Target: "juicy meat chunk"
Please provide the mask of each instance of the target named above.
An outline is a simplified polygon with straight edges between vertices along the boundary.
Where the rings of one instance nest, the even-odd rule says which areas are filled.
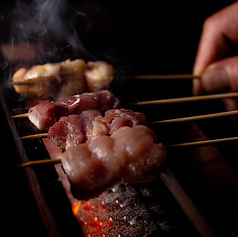
[[[111,124],[109,134],[110,135],[115,131],[121,127],[124,126],[134,127],[136,125],[141,124],[145,124],[146,122],[146,118],[144,114],[140,112],[135,112],[131,110],[127,109],[112,109],[105,112],[105,115],[102,119],[103,122],[110,122]]]
[[[114,140],[116,149],[114,149],[116,156],[120,157],[124,157],[124,163],[122,171],[122,176],[125,181],[129,183],[141,183],[150,181],[154,179],[156,174],[155,171],[165,160],[167,155],[167,149],[161,144],[156,143],[157,136],[152,130],[147,127],[143,125],[139,125],[132,128],[126,126],[119,129],[111,136]]]
[[[101,113],[103,113],[108,110],[114,108],[120,108],[120,101],[110,92],[106,90],[102,90],[104,91],[100,91],[92,93],[84,93],[79,95],[71,96],[57,102],[51,102],[47,103],[39,104],[29,109],[29,114],[28,116],[30,121],[41,131],[46,131],[56,122],[63,116],[67,116],[71,114],[79,114],[83,111],[92,109],[97,110]]]
[[[61,119],[52,126],[49,129],[48,134],[48,138],[52,141],[63,150],[67,150],[70,147],[78,145],[84,142],[88,143],[91,139],[93,124],[93,122],[98,115],[99,117],[100,113],[96,110],[87,110],[89,111],[84,111],[79,115],[70,115],[67,117],[61,117]]]
[[[88,144],[82,144],[72,147],[58,157],[62,159],[63,167],[71,184],[71,189],[75,197],[81,199],[87,199],[96,196],[112,185],[124,180],[131,183],[141,183],[151,181],[156,177],[158,168],[166,159],[167,153],[167,149],[161,144],[156,144],[156,134],[144,125],[138,125],[134,127],[130,127],[124,126],[115,131],[112,136],[101,136],[94,139]]]
[[[55,100],[60,100],[66,97],[71,96],[75,94],[79,94],[85,92],[86,88],[85,78],[84,75],[86,67],[85,61],[81,59],[77,59],[73,61],[72,61],[68,59],[68,60],[65,61],[60,63],[61,69],[60,74],[61,82],[59,90],[56,98],[52,97]]]
[[[34,66],[29,69],[21,68],[14,73],[13,78],[13,82],[23,82],[27,83],[24,86],[20,85],[14,85],[15,90],[23,96],[25,97],[46,99],[51,98],[55,100],[59,100],[68,96],[81,93],[85,91],[85,82],[84,73],[86,68],[86,64],[82,59],[78,59],[73,61],[67,60],[63,62],[59,63],[49,63],[42,65],[38,65]]]
[[[28,69],[24,68],[21,68],[14,73],[13,77],[14,89],[23,96],[29,98],[52,99],[55,101],[60,100],[66,97],[85,92],[93,92],[107,88],[110,82],[114,79],[116,72],[113,66],[107,63],[102,61],[94,62],[90,61],[86,64],[84,60],[78,59],[72,61],[68,59],[68,60],[62,62],[56,63],[49,63],[42,65],[36,65]]]
[[[94,61],[89,61],[87,64],[85,72],[85,77],[87,85],[88,91],[93,92],[103,89],[105,89],[115,77],[116,71],[114,68],[114,67],[107,63],[102,61],[92,62]]]
[[[128,109],[114,109],[106,111],[104,118],[103,118],[97,110],[88,110],[84,111],[79,115],[71,115],[67,117],[63,117],[51,127],[49,129],[48,138],[61,148],[61,149],[66,150],[70,147],[78,145],[83,142],[89,143],[93,139],[99,136],[106,135],[110,135],[123,126],[130,126],[130,127],[145,123],[145,118],[144,114],[132,111]]]
[[[104,151],[105,153],[98,157],[90,151],[88,144],[81,144],[75,147],[71,148],[65,152],[60,156],[63,162],[63,168],[66,173],[71,184],[71,190],[75,198],[78,198],[79,200],[86,199],[96,196],[115,182],[116,173],[112,174],[114,170],[108,170],[104,158],[109,151],[112,150],[113,142],[108,136],[103,136],[99,138],[102,138],[104,145],[106,141],[107,146]],[[102,147],[98,147],[98,153],[102,152]]]

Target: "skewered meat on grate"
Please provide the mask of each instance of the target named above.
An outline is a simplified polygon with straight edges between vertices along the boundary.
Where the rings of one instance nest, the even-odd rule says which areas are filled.
[[[105,115],[103,118],[97,110],[90,110],[84,111],[79,115],[70,115],[67,117],[63,117],[51,127],[49,129],[48,138],[52,141],[63,150],[66,150],[70,147],[78,145],[84,142],[89,143],[93,139],[99,136],[106,135],[110,135],[123,126],[128,126],[132,127],[141,124],[145,124],[145,118],[144,114],[136,112],[126,109],[113,109],[106,111]]]
[[[96,92],[92,93],[85,93],[78,95],[71,96],[57,102],[52,102],[42,103],[35,106],[29,109],[29,114],[28,116],[31,122],[41,131],[46,131],[56,122],[63,116],[66,116],[72,114],[79,114],[85,110],[97,110],[101,113],[113,108],[119,108],[121,103],[112,93],[106,90]]]
[[[102,61],[93,62],[89,61],[87,64],[81,59],[77,59],[73,61],[69,60],[58,63],[49,63],[42,65],[36,65],[29,69],[21,68],[14,73],[13,78],[13,84],[16,91],[25,97],[31,98],[52,99],[55,101],[60,100],[66,97],[85,92],[93,92],[107,88],[107,87],[114,78],[116,73],[114,67],[107,63]]]
[[[161,144],[156,144],[156,134],[149,128],[143,125],[137,125],[134,127],[123,126],[116,131],[110,136],[100,136],[94,139],[88,144],[84,143],[70,148],[59,156],[62,161],[64,170],[71,184],[71,189],[75,197],[79,199],[87,199],[97,195],[109,187],[123,180],[130,183],[141,183],[151,181],[156,177],[158,167],[165,161],[167,154],[167,149]]]

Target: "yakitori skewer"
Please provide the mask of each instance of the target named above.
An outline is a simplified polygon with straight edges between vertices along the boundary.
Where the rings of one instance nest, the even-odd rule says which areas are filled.
[[[207,119],[218,118],[222,117],[238,115],[238,110],[233,110],[235,111],[230,111],[217,113],[201,115],[180,118],[163,120],[159,121],[150,122],[147,124],[159,124],[174,123],[185,122],[189,122],[194,121]],[[46,138],[48,137],[48,133],[39,133],[37,134],[29,135],[21,137],[21,139],[33,139],[42,138]]]
[[[185,143],[176,144],[168,145],[167,146],[168,149],[175,148],[184,148],[195,147],[208,146],[217,144],[221,143],[232,142],[238,141],[238,137],[231,137],[229,138],[224,138],[208,140],[198,141],[191,142]],[[39,165],[56,164],[61,163],[61,159],[50,159],[46,160],[32,161],[19,165],[17,166],[19,167],[30,167]]]
[[[238,110],[233,110],[235,111],[230,111],[203,115],[194,116],[186,117],[172,119],[157,121],[150,122],[147,124],[166,124],[173,123],[186,122],[202,120],[216,118],[230,116],[238,115]],[[41,133],[37,134],[29,135],[21,137],[21,139],[33,139],[42,138],[46,138],[48,137],[48,133]]]
[[[200,78],[202,77],[198,75],[188,74],[169,74],[163,75],[164,74],[160,75],[134,75],[125,77],[125,79],[136,79],[142,80],[146,79],[159,80],[178,79],[187,79]],[[7,83],[10,85],[33,85],[33,82],[19,81],[12,81]]]
[[[215,94],[207,95],[195,96],[178,98],[166,99],[157,100],[145,101],[129,103],[128,102],[127,106],[136,105],[145,105],[164,104],[170,104],[177,103],[190,102],[206,100],[211,100],[218,99],[229,98],[238,97],[238,92],[231,92],[229,93]]]
[[[173,74],[169,75],[134,75],[126,77],[126,79],[148,79],[159,80],[176,79],[187,79],[200,78],[202,77],[198,75],[188,74]]]
[[[72,95],[86,92],[94,92],[106,88],[114,78],[117,70],[111,65],[105,62],[101,61],[94,62],[90,61],[86,62],[81,59],[76,59],[72,61],[69,59],[62,62],[54,63],[47,63],[43,65],[35,65],[30,68],[20,68],[12,75],[12,82],[8,82],[8,84],[13,86],[16,92],[27,98],[51,99],[55,100],[59,100]]]
[[[135,105],[144,105],[163,104],[168,104],[177,103],[190,102],[206,100],[211,100],[218,99],[229,98],[238,97],[238,92],[231,92],[229,93],[215,94],[209,95],[195,96],[178,98],[166,99],[158,100],[146,101],[129,103],[125,104],[128,106]],[[13,115],[12,118],[24,118],[28,117],[28,113],[23,113],[25,114]]]

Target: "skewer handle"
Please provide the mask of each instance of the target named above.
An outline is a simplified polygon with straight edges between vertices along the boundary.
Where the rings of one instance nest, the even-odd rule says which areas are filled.
[[[215,94],[209,95],[195,96],[179,98],[166,99],[158,100],[145,101],[132,103],[128,103],[127,106],[136,105],[145,105],[162,104],[168,104],[177,103],[190,102],[206,100],[211,100],[218,99],[229,98],[238,97],[238,92],[232,92],[230,93]]]
[[[172,74],[170,75],[139,75],[129,76],[125,78],[128,79],[148,79],[159,80],[176,79],[187,79],[200,78],[202,77],[198,75],[188,74]]]
[[[219,143],[230,142],[238,141],[238,137],[230,137],[232,138],[227,138],[215,139],[211,140],[199,141],[184,143],[169,145],[168,144],[167,148],[186,147],[194,147],[205,146],[214,145]]]
[[[238,115],[238,110],[233,110],[235,111],[231,111],[218,113],[203,115],[193,116],[189,117],[185,117],[173,119],[171,119],[159,121],[150,122],[149,124],[162,124],[173,123],[184,122],[195,121],[207,119],[216,118],[220,117],[231,116]]]
[[[12,86],[17,85],[26,85],[29,86],[27,85],[32,85],[35,83],[23,81],[14,81],[16,82],[10,81],[12,82],[8,82],[8,85],[14,85]]]

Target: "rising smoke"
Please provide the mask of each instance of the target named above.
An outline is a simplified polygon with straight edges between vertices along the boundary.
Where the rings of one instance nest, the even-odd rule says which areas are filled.
[[[75,27],[75,20],[84,22],[86,15],[82,12],[77,11],[70,6],[67,0],[40,0],[28,1],[18,0],[15,7],[12,12],[11,19],[11,26],[9,34],[9,43],[10,41],[13,48],[15,45],[20,43],[28,47],[32,44],[36,44],[40,54],[40,59],[36,60],[44,62],[60,61],[68,58],[72,59],[78,57],[85,58],[85,60],[92,59],[92,57],[88,51],[84,48],[80,39],[79,31]]]

